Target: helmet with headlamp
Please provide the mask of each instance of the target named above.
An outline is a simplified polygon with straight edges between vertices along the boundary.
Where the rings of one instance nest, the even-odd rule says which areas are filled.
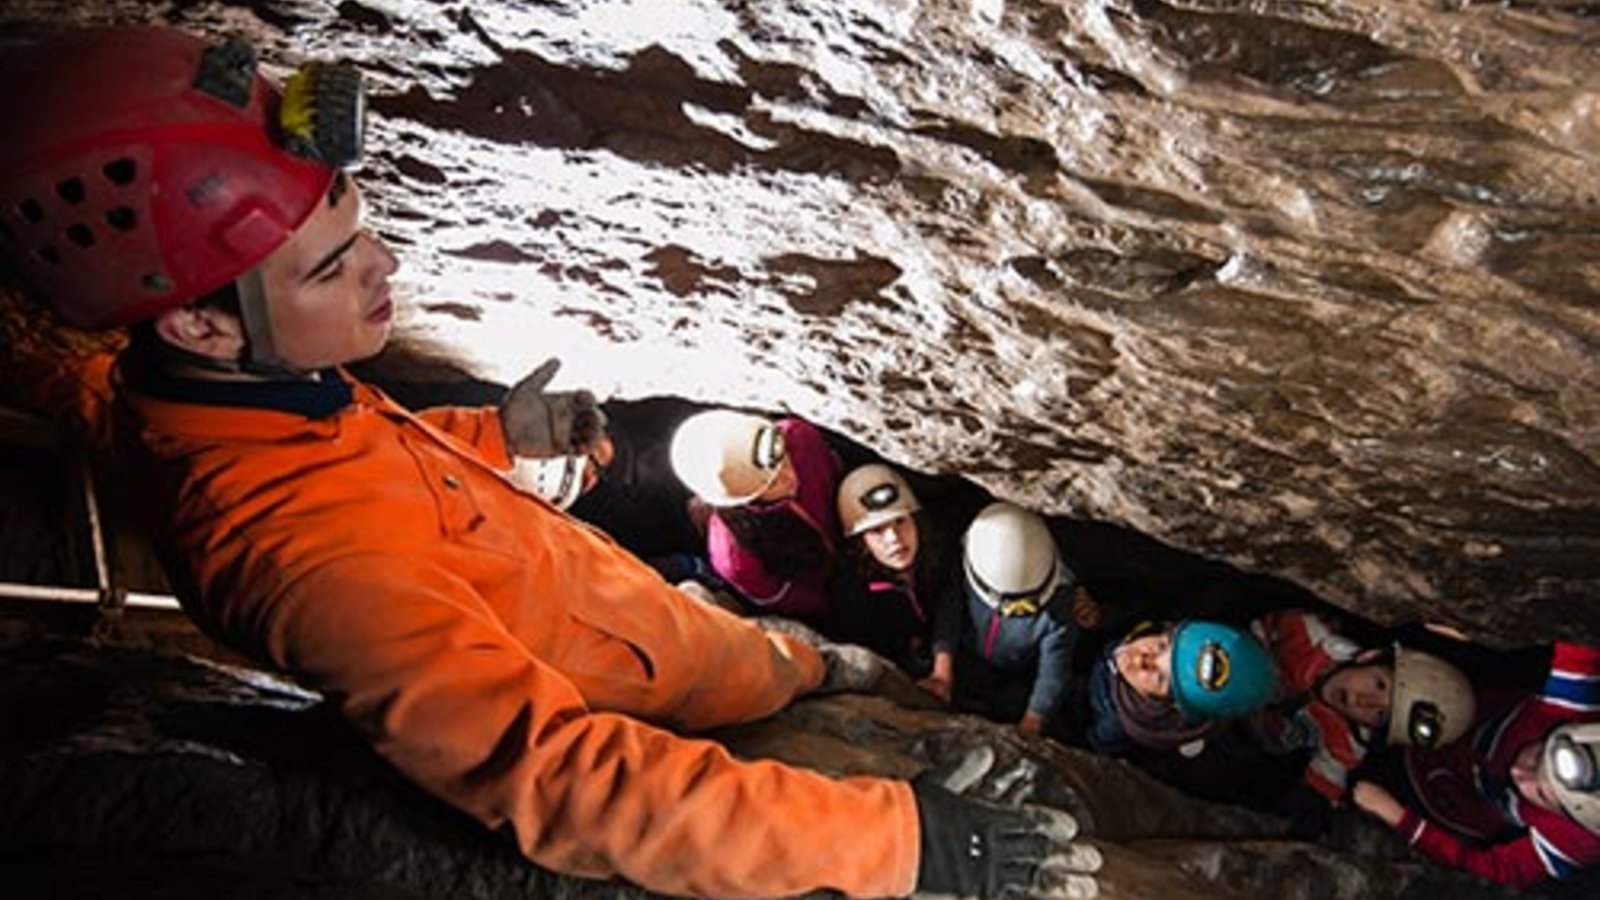
[[[1268,702],[1277,690],[1277,670],[1266,647],[1249,632],[1222,623],[1187,619],[1172,630],[1170,663],[1172,699],[1181,713],[1193,720],[1227,719],[1246,715]]]
[[[921,506],[904,479],[889,466],[873,462],[854,469],[841,481],[837,495],[837,506],[843,533],[848,537],[853,537],[918,511]]]
[[[1600,834],[1600,723],[1562,725],[1546,738],[1541,761],[1540,777],[1550,789],[1565,812],[1591,832]]]
[[[1452,743],[1466,733],[1476,716],[1476,698],[1471,683],[1457,667],[1431,654],[1397,645],[1395,650],[1387,738],[1389,744],[1430,748]]]
[[[360,75],[348,65],[312,65],[295,74],[282,94],[257,72],[255,53],[242,40],[213,45],[168,27],[124,26],[72,32],[13,54],[4,62],[5,83],[13,86],[0,101],[9,136],[0,148],[0,258],[43,294],[66,323],[87,328],[115,327],[147,319],[214,292],[255,269],[306,221],[328,194],[338,170],[353,164],[361,152],[363,112]]]
[[[730,410],[714,409],[695,414],[684,421],[675,432],[670,447],[670,460],[674,472],[689,489],[712,506],[725,507],[739,506],[757,499],[777,478],[787,457],[787,449],[783,434],[776,424],[760,416]]]

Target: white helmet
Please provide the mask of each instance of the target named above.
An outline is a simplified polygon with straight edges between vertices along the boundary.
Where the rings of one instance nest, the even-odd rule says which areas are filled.
[[[1426,747],[1437,747],[1452,743],[1466,733],[1476,716],[1476,699],[1471,683],[1458,668],[1432,654],[1396,646],[1387,738],[1388,744]]]
[[[1552,791],[1562,807],[1574,820],[1593,833],[1600,834],[1600,722],[1582,724],[1569,724],[1559,727],[1545,739],[1540,778]]]
[[[534,493],[560,509],[567,510],[572,506],[583,492],[586,472],[589,462],[588,457],[580,455],[542,458],[515,458],[510,478],[514,483]]]
[[[1010,503],[997,502],[983,508],[968,528],[964,541],[964,568],[968,584],[984,602],[1007,615],[1028,615],[1036,613],[1050,598],[1063,579],[1063,568],[1056,543],[1043,517]]]
[[[918,511],[921,507],[909,486],[901,476],[887,465],[874,463],[861,466],[851,471],[840,484],[837,496],[837,507],[843,532],[846,537],[852,537]]]
[[[685,420],[674,434],[670,449],[671,464],[679,479],[694,493],[713,506],[739,506],[757,498],[778,476],[786,454],[783,436],[775,424],[761,417],[733,411],[717,409],[701,412]]]

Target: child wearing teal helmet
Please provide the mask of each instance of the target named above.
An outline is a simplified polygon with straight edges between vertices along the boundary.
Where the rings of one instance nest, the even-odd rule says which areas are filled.
[[[1090,685],[1092,716],[1087,742],[1099,752],[1122,753],[1138,748],[1159,751],[1195,748],[1219,723],[1246,715],[1266,703],[1276,689],[1276,673],[1266,649],[1250,633],[1218,622],[1187,620],[1171,625],[1143,625],[1107,650],[1091,674]]]

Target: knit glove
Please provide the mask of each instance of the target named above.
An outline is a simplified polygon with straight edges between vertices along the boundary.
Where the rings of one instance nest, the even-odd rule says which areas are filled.
[[[509,448],[514,455],[532,458],[588,454],[603,436],[606,418],[594,395],[588,390],[546,392],[545,388],[560,367],[559,360],[552,357],[512,387],[502,400],[499,408],[502,427]]]
[[[957,795],[926,773],[910,782],[917,805],[921,837],[921,859],[913,900],[1087,900],[1099,894],[1095,875],[1103,858],[1094,846],[1074,844],[1077,822],[1063,811],[1026,805],[1012,810]]]
[[[870,692],[882,679],[893,665],[867,648],[856,645],[820,641],[816,648],[825,665],[824,681],[813,692],[819,694],[850,692]]]

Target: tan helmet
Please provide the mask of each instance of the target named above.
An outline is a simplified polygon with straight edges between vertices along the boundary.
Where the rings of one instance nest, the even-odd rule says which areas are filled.
[[[671,465],[679,479],[694,493],[711,505],[723,507],[739,506],[757,498],[778,476],[786,455],[783,435],[775,424],[764,418],[734,411],[717,409],[698,413],[685,420],[674,434],[670,449]]]
[[[1390,745],[1407,745],[1428,748],[1452,743],[1466,733],[1476,716],[1476,699],[1471,683],[1458,668],[1432,654],[1396,646],[1387,739]]]
[[[842,529],[846,537],[852,537],[918,511],[921,506],[908,485],[900,475],[887,465],[874,463],[860,466],[847,474],[840,484],[837,496],[837,506]]]
[[[1006,615],[1029,615],[1037,613],[1049,600],[1063,578],[1063,568],[1056,543],[1044,519],[1037,514],[1010,503],[996,502],[984,508],[969,526],[964,539],[964,568],[968,584],[983,601]]]
[[[1556,729],[1545,740],[1539,777],[1551,790],[1564,810],[1576,821],[1591,832],[1600,835],[1600,721],[1583,724],[1567,724]]]
[[[510,478],[514,483],[534,493],[563,511],[569,509],[583,493],[589,460],[586,455],[540,458],[515,457]]]

